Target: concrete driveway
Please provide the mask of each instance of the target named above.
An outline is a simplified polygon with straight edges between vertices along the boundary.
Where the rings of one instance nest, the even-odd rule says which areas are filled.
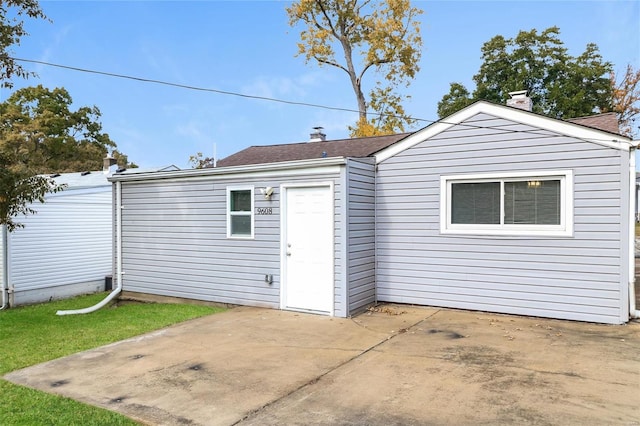
[[[349,320],[290,312],[244,307],[183,323],[163,330],[10,373],[4,377],[11,382],[66,396],[122,413],[147,425],[202,425],[329,424],[362,425],[522,424],[545,425],[603,424],[640,425],[640,323],[614,326],[410,306],[385,305]]]

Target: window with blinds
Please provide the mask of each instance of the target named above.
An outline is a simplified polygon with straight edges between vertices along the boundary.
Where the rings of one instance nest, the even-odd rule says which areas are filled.
[[[535,174],[518,173],[510,176],[505,175],[450,176],[441,178],[441,199],[444,204],[441,208],[441,231],[446,232],[459,232],[511,234],[529,234],[568,235],[572,234],[573,196],[567,188],[572,186],[572,171],[564,171],[560,173],[551,173],[547,172]]]

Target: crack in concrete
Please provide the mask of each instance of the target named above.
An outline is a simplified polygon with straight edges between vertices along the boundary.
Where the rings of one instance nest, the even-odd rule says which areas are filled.
[[[322,378],[348,364],[356,360],[396,337],[404,333],[399,332],[391,335],[341,363],[319,375],[311,379],[292,390],[273,400],[268,402],[260,407],[253,410],[245,415],[237,421],[231,424],[231,426],[237,425],[255,416],[267,408],[307,387],[315,384],[321,380]],[[421,319],[415,323],[404,329],[405,331],[415,327],[424,322],[430,319],[440,312],[442,311],[439,309],[426,317]]]

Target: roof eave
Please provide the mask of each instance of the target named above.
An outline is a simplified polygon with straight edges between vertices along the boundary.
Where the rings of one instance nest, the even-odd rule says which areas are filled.
[[[197,169],[186,169],[174,171],[161,171],[122,175],[115,174],[108,178],[109,182],[128,181],[135,181],[150,180],[167,179],[179,177],[194,177],[243,174],[255,172],[273,171],[302,169],[314,167],[326,167],[346,164],[347,160],[345,157],[330,157],[328,158],[301,160],[272,163],[268,163]]]

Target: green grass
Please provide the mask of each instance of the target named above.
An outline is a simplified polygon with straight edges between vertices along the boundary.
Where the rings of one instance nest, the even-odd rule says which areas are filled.
[[[18,369],[141,334],[194,318],[222,311],[222,308],[192,305],[139,303],[116,304],[87,315],[55,316],[57,310],[84,308],[102,300],[107,294],[103,293],[94,295],[0,311],[0,375]],[[138,424],[126,417],[103,409],[86,405],[73,400],[15,385],[0,379],[0,424],[7,425],[132,425]]]

